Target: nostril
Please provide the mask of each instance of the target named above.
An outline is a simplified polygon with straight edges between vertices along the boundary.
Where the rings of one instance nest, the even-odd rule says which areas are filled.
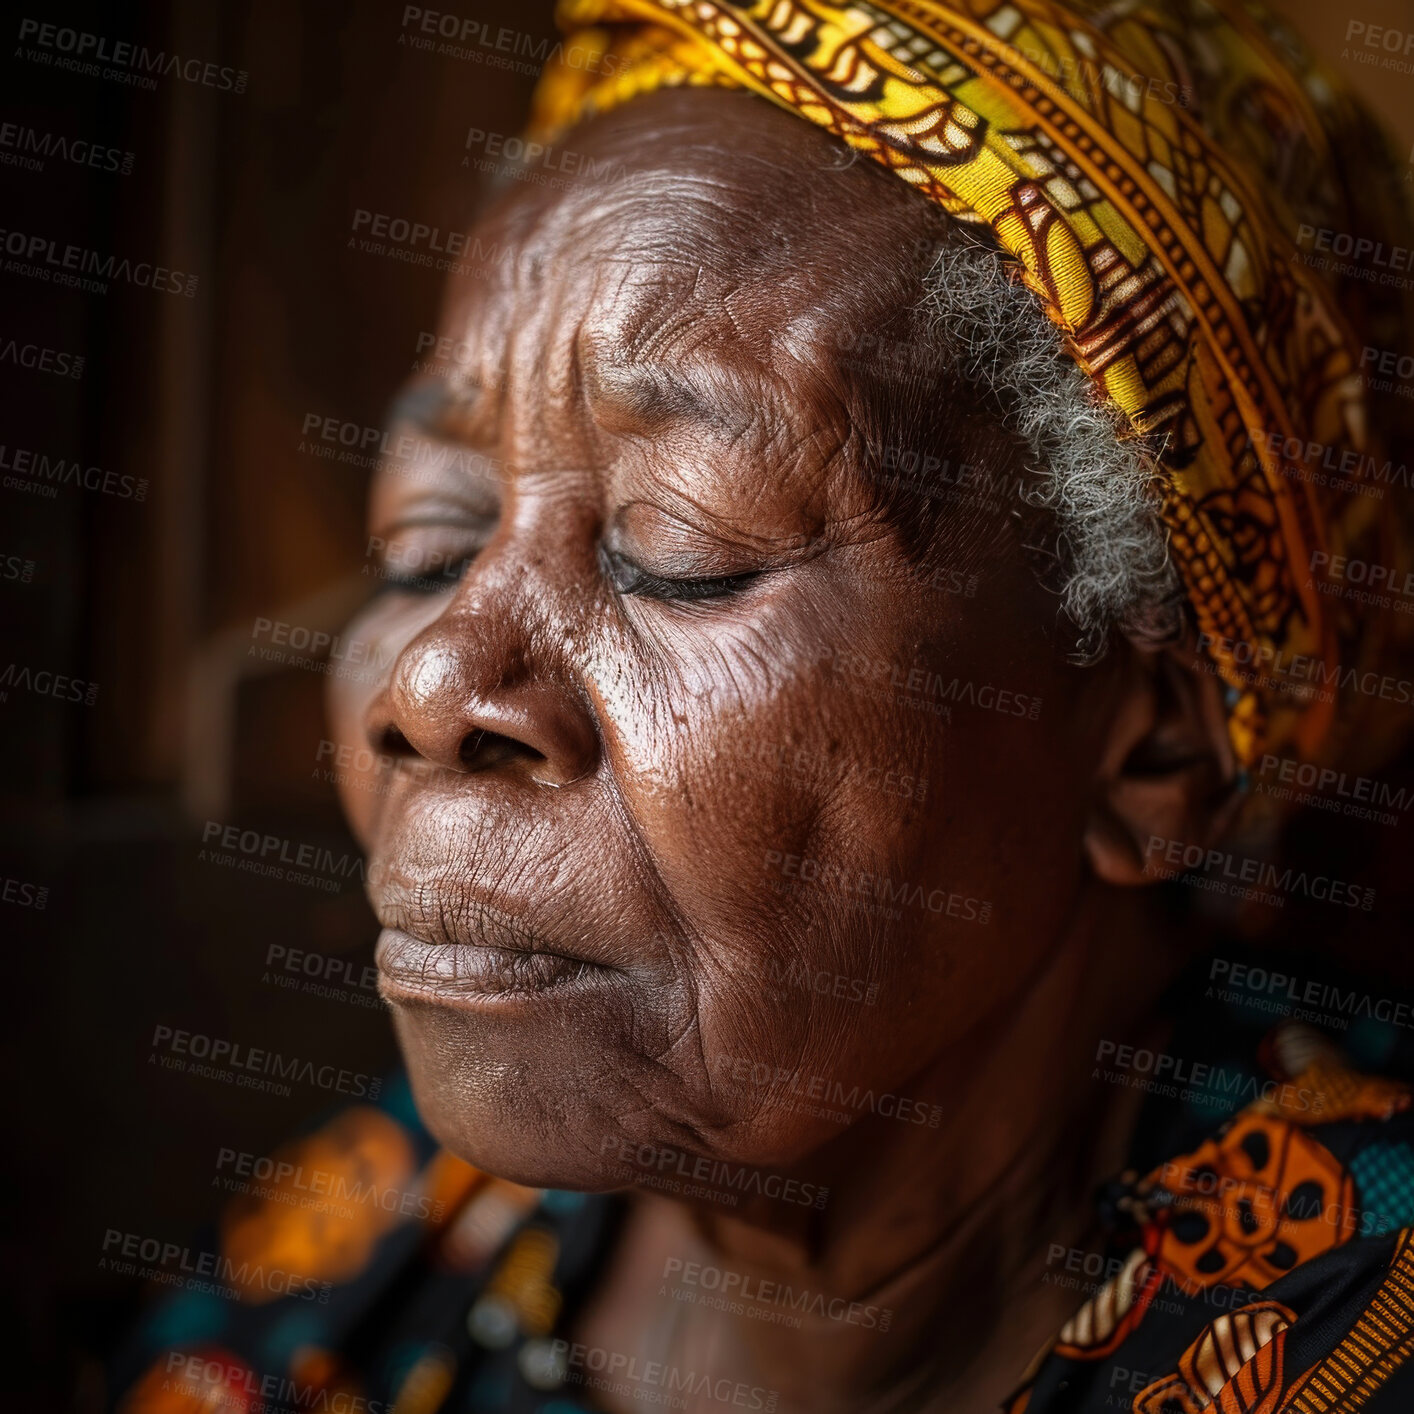
[[[546,760],[543,753],[512,737],[481,729],[467,733],[461,744],[458,758],[467,771],[479,771],[493,768],[517,758],[538,762]]]
[[[396,725],[388,725],[379,732],[374,747],[380,755],[396,758],[418,755],[416,749]]]

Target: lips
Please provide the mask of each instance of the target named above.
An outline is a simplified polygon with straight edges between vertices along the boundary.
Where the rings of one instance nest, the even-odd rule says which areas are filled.
[[[455,941],[429,941],[397,928],[384,928],[377,943],[376,958],[381,975],[381,989],[389,1001],[472,1001],[528,997],[589,978],[592,973],[607,974],[609,969],[584,960],[538,948]]]
[[[618,971],[610,959],[597,956],[579,930],[563,928],[553,937],[527,924],[524,900],[513,912],[498,899],[495,904],[467,890],[472,881],[463,877],[460,889],[402,875],[395,880],[385,870],[375,890],[374,907],[384,927],[375,950],[382,994],[391,1002],[432,1002],[471,1005],[532,997],[588,981],[611,979]],[[542,907],[537,912],[551,915],[544,921],[554,924],[554,909]]]
[[[623,981],[625,972],[657,972],[663,964],[657,937],[665,929],[647,890],[614,888],[614,880],[632,876],[632,864],[618,859],[627,840],[615,832],[589,828],[590,804],[571,791],[558,792],[531,813],[508,787],[493,791],[490,777],[474,776],[465,780],[403,781],[392,796],[367,873],[369,899],[384,929],[376,949],[383,993],[390,1002],[436,1002],[471,1006],[567,992],[576,986]]]

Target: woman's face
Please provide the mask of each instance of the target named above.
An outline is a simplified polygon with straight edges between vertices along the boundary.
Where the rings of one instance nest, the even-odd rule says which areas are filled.
[[[345,806],[369,853],[382,976],[422,1113],[441,1140],[475,1164],[526,1183],[607,1188],[652,1173],[643,1145],[761,1165],[798,1164],[841,1127],[811,1113],[824,1080],[947,1106],[953,1097],[914,1086],[931,1059],[1008,1005],[1036,972],[1086,879],[1081,848],[1105,672],[1065,666],[1051,599],[1037,587],[1007,509],[965,486],[943,508],[940,539],[921,567],[872,491],[856,389],[889,364],[872,339],[897,311],[889,252],[915,248],[922,204],[898,182],[850,163],[809,126],[742,95],[678,93],[643,100],[572,135],[577,177],[566,191],[527,186],[478,227],[464,260],[485,268],[453,279],[443,330],[459,353],[454,374],[409,395],[372,496],[370,531],[390,580],[350,630],[380,670],[336,687],[335,724],[343,742],[381,753],[375,776],[346,781]],[[958,466],[964,412],[935,389],[926,445],[900,449]]]

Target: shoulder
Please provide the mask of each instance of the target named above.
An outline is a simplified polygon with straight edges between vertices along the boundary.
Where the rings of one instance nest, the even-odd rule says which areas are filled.
[[[1267,1414],[1300,1410],[1406,1409],[1403,1368],[1414,1342],[1414,1122],[1407,1086],[1355,1072],[1320,1034],[1300,1025],[1274,1031],[1262,1048],[1264,1071],[1254,1099],[1200,1144],[1144,1173],[1123,1175],[1110,1198],[1118,1220],[1111,1272],[1040,1357],[1032,1379],[1009,1403],[1010,1414],[1059,1414],[1060,1410],[1182,1414],[1211,1408]]]

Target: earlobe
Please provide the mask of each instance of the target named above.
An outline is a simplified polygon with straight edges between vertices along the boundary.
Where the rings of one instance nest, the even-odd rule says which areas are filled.
[[[1086,855],[1098,879],[1117,886],[1141,886],[1171,875],[1161,861],[1177,846],[1196,844],[1206,849],[1222,834],[1240,800],[1237,766],[1228,736],[1221,683],[1198,652],[1185,644],[1149,649],[1125,645],[1128,659],[1106,746],[1096,769],[1093,800],[1084,840]]]

